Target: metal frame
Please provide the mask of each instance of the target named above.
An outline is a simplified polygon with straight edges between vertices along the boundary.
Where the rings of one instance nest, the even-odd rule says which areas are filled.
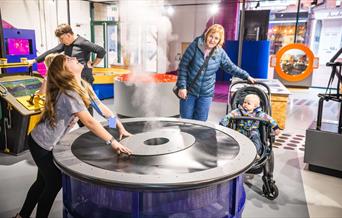
[[[117,36],[118,42],[117,40],[118,46],[117,50],[118,48],[117,57],[118,63],[121,63],[121,50],[120,23],[119,21],[94,20],[94,2],[90,2],[90,15],[91,19],[90,23],[91,33],[91,42],[95,43],[95,29],[94,29],[96,25],[101,25],[103,28],[103,39],[104,45],[103,45],[107,53],[106,54],[104,58],[104,67],[107,68],[108,66],[108,48],[107,44],[108,40],[107,35],[107,27],[111,25],[116,26],[117,26]],[[91,56],[94,61],[95,57],[95,56],[92,52],[92,56]]]

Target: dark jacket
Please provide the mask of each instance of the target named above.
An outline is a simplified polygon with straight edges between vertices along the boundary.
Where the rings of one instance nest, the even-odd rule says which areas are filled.
[[[60,44],[44,53],[36,58],[37,63],[44,61],[45,57],[49,54],[54,53],[59,53],[64,52],[64,54],[69,56],[72,57],[76,57],[76,58],[81,64],[86,65],[86,63],[90,60],[90,56],[91,52],[96,53],[98,58],[102,59],[105,56],[106,52],[104,48],[95,44],[80,36],[78,36],[74,42],[72,44],[68,45]]]
[[[279,127],[277,123],[271,116],[264,112],[263,112],[261,107],[258,107],[254,109],[252,113],[248,113],[240,104],[238,108],[232,111],[228,114],[224,116],[220,122],[220,125],[227,127],[231,119],[231,118],[238,117],[244,117],[261,118],[267,121],[270,123],[273,130],[279,129]],[[248,120],[239,120],[237,124],[237,126],[236,130],[245,135],[249,136],[251,131],[258,131],[258,129],[260,125],[260,121]]]
[[[78,35],[78,36],[73,43],[69,45],[65,45],[61,43],[55,47],[45,52],[39,56],[35,59],[37,63],[44,61],[45,57],[50,54],[53,53],[60,53],[64,52],[64,54],[69,56],[72,57],[76,57],[79,63],[80,63],[85,66],[84,67],[82,71],[82,78],[89,82],[91,84],[93,83],[94,79],[91,68],[88,68],[87,63],[90,59],[91,52],[95,53],[97,55],[96,57],[101,59],[105,56],[106,52],[104,48],[93,43],[82,37]]]
[[[249,74],[245,71],[236,66],[230,59],[226,53],[222,48],[217,48],[211,57],[208,64],[207,68],[205,72],[201,74],[192,86],[191,90],[188,90],[188,94],[189,93],[196,96],[213,96],[214,92],[214,87],[216,79],[216,73],[219,68],[223,69],[226,72],[243,79],[248,79]],[[205,60],[204,55],[204,51],[205,45],[203,35],[195,39],[189,46],[186,50],[183,56],[179,65],[179,70],[178,74],[177,87],[181,89],[187,88],[195,77],[198,71],[204,62]]]

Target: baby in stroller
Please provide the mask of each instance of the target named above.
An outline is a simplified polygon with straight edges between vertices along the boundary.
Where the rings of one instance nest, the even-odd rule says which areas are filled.
[[[248,84],[243,87],[235,91],[229,99],[229,104],[227,108],[227,113],[220,122],[220,125],[234,129],[250,138],[255,145],[257,150],[257,158],[251,169],[246,173],[257,174],[263,172],[262,180],[264,184],[262,188],[265,197],[271,200],[275,199],[278,195],[278,189],[273,179],[274,159],[272,148],[272,144],[275,139],[275,135],[279,135],[280,131],[277,123],[271,116],[270,96],[271,96],[270,88],[265,84],[261,82],[256,82],[252,85],[249,85],[247,81],[236,81],[230,86],[230,90],[233,90],[232,87],[238,84]],[[264,88],[267,92],[266,94],[262,88]],[[229,112],[228,107],[232,110]]]
[[[260,106],[260,98],[255,94],[249,94],[245,96],[245,97],[242,105],[238,105],[238,108],[237,108],[226,115],[224,117],[219,124],[227,127],[231,119],[237,117],[245,117],[260,118],[264,120],[261,122],[269,122],[276,136],[280,133],[280,130],[277,123],[271,116],[264,112]],[[259,130],[260,122],[262,121],[256,120],[248,119],[244,119],[239,121],[237,125],[235,130],[236,130],[250,138],[255,145],[259,156],[260,157],[263,152],[263,147],[260,136]]]

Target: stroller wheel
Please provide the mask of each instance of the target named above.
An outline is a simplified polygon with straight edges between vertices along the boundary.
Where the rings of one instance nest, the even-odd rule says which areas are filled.
[[[277,198],[279,194],[279,192],[277,186],[276,186],[274,181],[270,181],[267,186],[264,184],[262,187],[263,192],[266,198],[270,200],[273,200]],[[267,188],[268,185],[269,188]]]

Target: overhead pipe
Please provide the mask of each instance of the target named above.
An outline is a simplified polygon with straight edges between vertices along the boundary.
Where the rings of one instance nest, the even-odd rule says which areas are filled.
[[[67,12],[68,24],[71,25],[70,16],[70,0],[67,0]]]
[[[59,12],[58,7],[58,0],[54,0],[56,1],[56,8],[55,6],[56,12],[56,19],[57,27],[59,25],[59,21],[58,16]]]

